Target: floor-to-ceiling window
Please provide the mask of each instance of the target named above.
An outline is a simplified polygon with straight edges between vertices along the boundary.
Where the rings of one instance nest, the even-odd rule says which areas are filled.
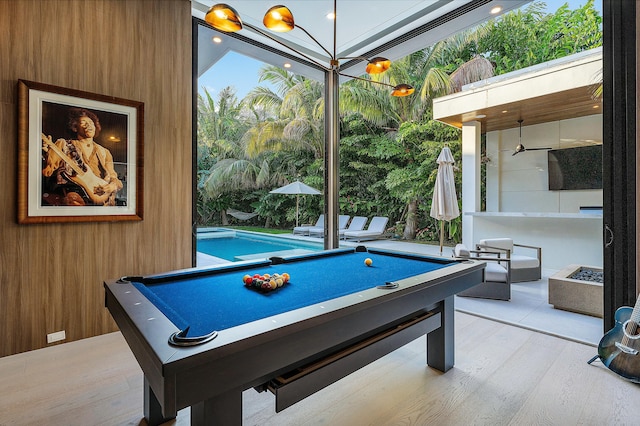
[[[604,128],[604,143],[609,142],[609,150],[605,149],[604,158],[604,211],[605,267],[607,279],[605,286],[605,328],[612,323],[612,314],[615,307],[634,301],[636,292],[635,285],[635,243],[636,239],[635,222],[635,192],[627,188],[635,188],[635,108],[635,3],[604,0],[602,6],[604,22],[605,63],[603,76],[605,93],[611,93],[610,98],[605,95]],[[277,64],[275,58],[278,54],[272,50],[260,50],[254,46],[247,45],[253,54],[260,51],[260,55],[271,58],[266,63]],[[322,70],[307,67],[308,76],[312,74],[318,81],[322,81]],[[197,46],[202,45],[201,31],[195,31],[199,33]],[[207,28],[202,22],[196,22],[196,27]],[[200,55],[195,48],[196,58]]]

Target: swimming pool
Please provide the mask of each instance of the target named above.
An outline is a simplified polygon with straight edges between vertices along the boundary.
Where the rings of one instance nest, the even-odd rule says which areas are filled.
[[[298,240],[278,236],[245,231],[241,231],[222,228],[208,228],[203,230],[199,230],[197,236],[197,251],[204,254],[231,261],[238,261],[287,255],[302,254],[323,250],[323,243]]]

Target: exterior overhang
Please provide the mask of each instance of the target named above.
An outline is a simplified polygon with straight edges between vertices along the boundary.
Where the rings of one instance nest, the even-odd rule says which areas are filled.
[[[530,125],[591,115],[602,113],[602,99],[593,97],[595,89],[601,85],[602,73],[602,49],[597,48],[531,67],[464,86],[460,92],[434,99],[433,104],[433,113],[434,119],[461,129],[464,122],[479,121],[482,126],[482,133],[518,127],[518,120],[522,119],[526,125]]]

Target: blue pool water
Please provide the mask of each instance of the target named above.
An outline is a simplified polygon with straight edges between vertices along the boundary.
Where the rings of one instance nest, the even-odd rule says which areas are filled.
[[[227,230],[219,228],[204,232],[198,232],[197,251],[212,256],[231,261],[247,260],[262,257],[301,254],[323,250],[323,244],[296,240],[280,237],[243,231]]]

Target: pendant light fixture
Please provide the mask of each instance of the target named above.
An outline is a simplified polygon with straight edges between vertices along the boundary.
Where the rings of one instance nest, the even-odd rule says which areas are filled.
[[[402,97],[410,95],[416,90],[408,84],[394,85],[341,73],[339,69],[340,60],[353,59],[367,60],[366,73],[371,75],[384,73],[391,67],[391,61],[386,58],[378,57],[370,59],[363,57],[336,57],[335,48],[336,20],[336,0],[334,0],[333,12],[334,16],[334,54],[330,52],[317,41],[307,30],[296,24],[292,13],[288,7],[281,5],[271,7],[264,15],[263,23],[266,28],[275,32],[287,32],[297,28],[301,30],[330,57],[329,66],[325,65],[294,48],[275,38],[259,28],[243,22],[238,13],[234,8],[227,4],[222,3],[213,5],[205,15],[205,21],[218,30],[225,32],[236,32],[242,30],[244,26],[279,44],[301,56],[327,71],[336,71],[339,75],[381,85],[392,87],[391,96]]]

